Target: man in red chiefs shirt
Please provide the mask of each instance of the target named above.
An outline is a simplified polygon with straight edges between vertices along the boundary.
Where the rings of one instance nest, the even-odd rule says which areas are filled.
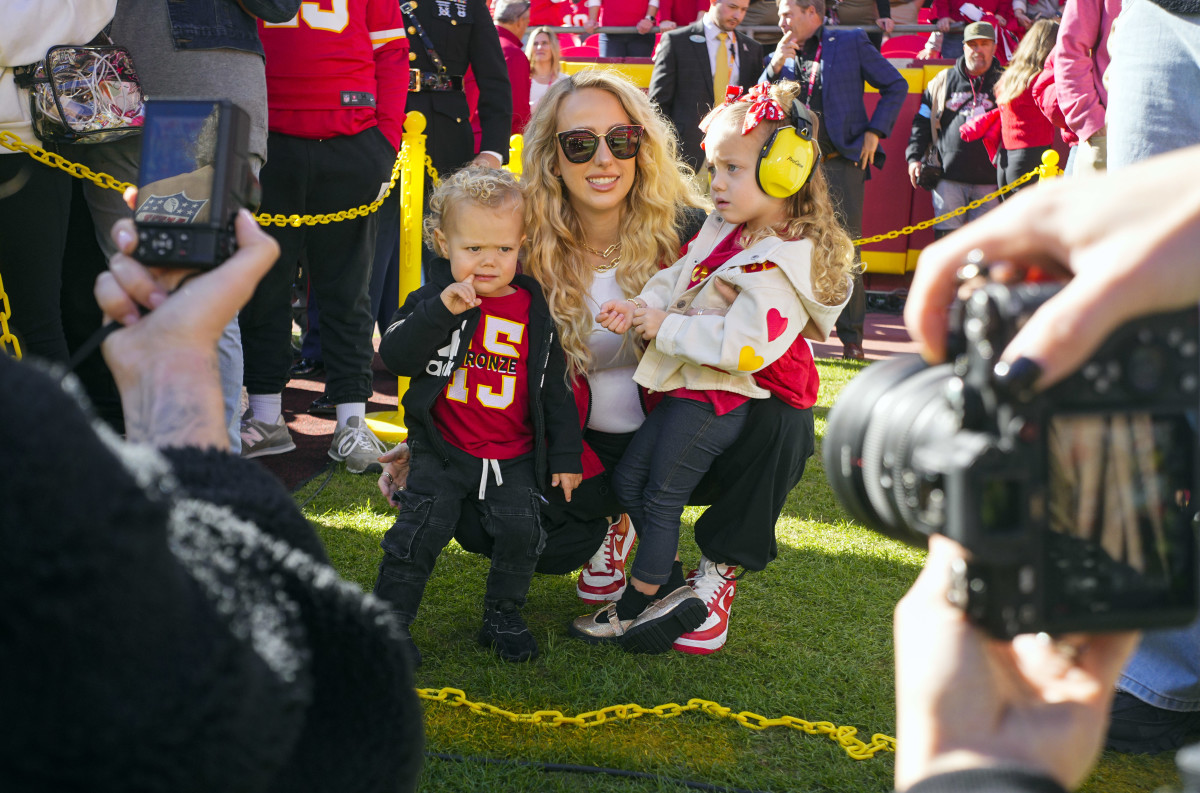
[[[270,214],[325,214],[369,204],[385,190],[401,140],[408,81],[408,49],[403,20],[395,0],[326,0],[302,3],[300,13],[286,23],[258,25],[267,60],[269,164],[262,170],[263,212]],[[372,329],[368,290],[378,216],[372,215],[322,225],[268,228],[281,247],[280,257],[240,316],[251,415],[243,421],[243,457],[286,452],[295,448],[280,414],[281,396],[291,362],[290,286],[294,266],[302,253],[306,254],[312,288],[320,304],[323,353],[327,371],[326,394],[336,407],[337,425],[329,455],[355,473],[379,469],[376,458],[383,448],[364,423],[365,403],[371,393]]]

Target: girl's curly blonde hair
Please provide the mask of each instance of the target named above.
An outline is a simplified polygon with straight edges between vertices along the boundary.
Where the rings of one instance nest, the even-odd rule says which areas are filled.
[[[626,297],[636,296],[659,267],[677,260],[681,243],[676,226],[681,212],[686,207],[704,207],[704,200],[693,184],[691,171],[678,160],[677,144],[668,122],[650,102],[645,93],[617,73],[587,69],[554,84],[539,103],[524,132],[522,167],[526,201],[527,256],[524,260],[525,271],[540,282],[560,334],[571,378],[586,374],[592,362],[588,341],[595,321],[586,301],[594,277],[582,245],[586,236],[562,181],[556,173],[558,114],[565,97],[589,88],[607,91],[618,100],[631,123],[645,127],[636,161],[634,183],[622,206],[621,259],[617,269],[617,281]]]
[[[448,255],[438,243],[434,232],[439,229],[444,231],[453,216],[453,212],[464,202],[470,202],[478,206],[493,208],[509,206],[519,213],[525,204],[522,186],[510,172],[481,166],[470,165],[459,170],[441,181],[431,194],[427,211],[422,222],[423,239],[425,244],[442,256]]]
[[[807,239],[813,243],[811,278],[816,298],[823,304],[835,305],[845,300],[850,284],[848,277],[855,272],[854,248],[851,240],[837,219],[820,166],[816,165],[805,185],[796,193],[785,199],[786,220],[775,226],[744,234],[739,243],[747,248],[767,237],[775,236],[785,240]],[[790,124],[790,108],[797,101],[802,86],[793,81],[781,81],[769,87],[770,96],[784,109],[785,120],[764,119],[748,134],[757,135],[760,147],[775,130]],[[741,101],[717,106],[702,120],[702,126],[711,131],[719,125],[731,125],[740,132],[750,103]],[[813,116],[812,140],[817,140],[818,120]]]

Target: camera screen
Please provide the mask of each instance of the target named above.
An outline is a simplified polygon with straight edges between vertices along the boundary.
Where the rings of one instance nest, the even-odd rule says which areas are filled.
[[[210,221],[220,106],[202,102],[181,102],[168,105],[149,104],[142,139],[140,182],[135,219],[138,223],[204,223]]]
[[[1048,609],[1057,614],[1088,614],[1188,605],[1192,600],[1194,537],[1192,526],[1196,413],[1181,414],[1115,413],[1055,416],[1051,421],[1048,442],[1049,493],[1046,583]]]

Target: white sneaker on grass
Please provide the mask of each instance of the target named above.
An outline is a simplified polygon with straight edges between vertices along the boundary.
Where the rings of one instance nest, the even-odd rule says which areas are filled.
[[[335,432],[328,454],[333,460],[345,462],[348,471],[352,473],[382,472],[382,467],[377,458],[386,452],[384,445],[370,429],[363,418],[352,416],[347,421],[346,425]]]
[[[250,459],[262,456],[286,453],[296,449],[282,414],[278,417],[275,423],[268,423],[254,418],[249,408],[242,416],[239,432],[242,444],[240,457]]]

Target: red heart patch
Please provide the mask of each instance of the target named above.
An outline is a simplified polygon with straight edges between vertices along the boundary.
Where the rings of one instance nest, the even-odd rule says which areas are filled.
[[[776,308],[770,308],[766,318],[768,337],[768,341],[773,341],[781,336],[785,331],[789,322]]]

